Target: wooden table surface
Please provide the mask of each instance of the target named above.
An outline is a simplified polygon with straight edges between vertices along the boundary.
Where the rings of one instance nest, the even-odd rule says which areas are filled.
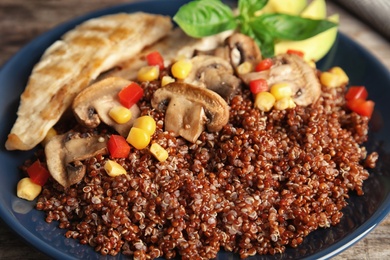
[[[121,3],[135,2],[132,0],[27,0],[0,0],[0,65],[4,64],[14,54],[22,47],[37,36],[59,24],[73,18],[91,11]],[[372,29],[361,22],[355,17],[328,1],[328,12],[333,13],[338,12],[341,16],[340,30],[365,47],[386,66],[390,69],[390,45],[388,41],[376,33]],[[383,222],[364,238],[350,248],[332,259],[390,259],[390,215]],[[0,220],[0,259],[47,259],[49,258],[26,244],[15,234]]]

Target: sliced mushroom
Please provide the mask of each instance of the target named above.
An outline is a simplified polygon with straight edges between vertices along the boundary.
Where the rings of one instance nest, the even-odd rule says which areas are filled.
[[[240,84],[241,82],[234,74],[233,69],[229,62],[221,58],[213,56],[205,55],[199,55],[201,56],[196,56],[191,59],[192,65],[193,66],[190,74],[186,78],[183,82],[198,86],[205,87],[217,93],[223,97],[223,98],[228,99],[232,96]]]
[[[289,54],[282,54],[273,58],[273,66],[268,70],[241,75],[241,79],[247,84],[253,80],[262,78],[267,80],[268,85],[271,86],[276,83],[282,82],[286,82],[290,83],[294,94],[293,98],[295,103],[302,106],[306,106],[316,102],[321,93],[321,85],[314,69],[310,65],[297,55]]]
[[[165,114],[165,130],[174,132],[176,135],[180,135],[187,140],[194,143],[202,132],[206,126],[209,132],[214,132],[221,130],[223,126],[228,123],[229,115],[229,109],[225,100],[219,95],[213,91],[203,88],[198,87],[185,83],[173,82],[155,91],[151,103],[154,108],[160,110],[166,109]]]
[[[196,50],[193,55],[206,55],[215,56],[230,62],[233,67],[237,70],[237,67],[245,62],[248,62],[254,67],[261,61],[262,57],[260,49],[254,40],[250,37],[240,33],[235,32],[231,35],[225,39],[224,44],[213,49],[204,51],[200,50]]]
[[[117,77],[109,77],[93,84],[79,93],[74,100],[72,108],[75,116],[79,123],[89,128],[96,128],[102,121],[106,124],[112,127],[122,136],[127,136],[128,133],[135,120],[140,114],[140,109],[136,104],[131,107],[130,110],[132,114],[132,118],[127,123],[121,124],[116,123],[109,115],[110,109],[116,106],[120,106],[118,95],[119,91],[131,83],[131,81]]]
[[[170,103],[166,110],[165,117],[165,131],[171,131],[191,142],[195,142],[204,130],[204,126],[207,121],[207,117],[203,108],[199,103],[194,103],[191,101],[189,101],[186,97],[180,96],[171,100]]]
[[[228,37],[225,42],[225,45],[229,47],[230,53],[230,61],[234,68],[237,68],[241,64],[245,62],[250,62],[254,68],[258,62],[261,61],[262,57],[261,52],[255,41],[250,37],[246,35],[239,33],[235,33]]]
[[[107,142],[108,138],[104,136],[94,136],[82,137],[74,135],[70,133],[55,136],[46,144],[45,149],[46,160],[48,169],[53,178],[61,185],[66,188],[81,181],[86,173],[86,166],[80,163],[80,161],[90,158],[99,154],[107,154]]]

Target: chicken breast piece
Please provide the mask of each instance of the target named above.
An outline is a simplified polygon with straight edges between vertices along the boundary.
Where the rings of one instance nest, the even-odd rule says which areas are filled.
[[[92,82],[101,73],[134,56],[147,46],[152,44],[169,33],[172,28],[171,17],[138,12],[130,14],[123,13],[104,16],[86,21],[67,33],[46,50],[41,59],[34,67],[25,90],[22,94],[15,124],[11,130],[5,145],[7,150],[28,150],[33,148],[43,140],[50,128],[56,124],[64,112],[71,104],[75,96]]]

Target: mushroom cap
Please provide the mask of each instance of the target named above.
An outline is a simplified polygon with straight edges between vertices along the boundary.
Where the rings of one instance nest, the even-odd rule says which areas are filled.
[[[254,40],[250,37],[241,33],[236,32],[229,37],[225,40],[225,44],[229,47],[230,51],[230,61],[234,68],[238,68],[236,67],[245,62],[250,62],[254,68],[257,63],[261,61],[262,57],[261,52],[258,46]]]
[[[116,106],[121,106],[119,101],[118,94],[123,88],[129,85],[132,81],[117,77],[108,77],[91,85],[79,93],[74,100],[72,107],[74,114],[79,123],[89,128],[96,128],[102,121],[106,124],[112,127],[122,136],[127,136],[128,133],[135,120],[140,114],[140,110],[136,104],[131,107],[130,110],[132,114],[132,118],[125,124],[117,124],[109,115],[110,109]]]
[[[273,66],[268,70],[257,72],[253,72],[241,75],[240,76],[243,81],[247,84],[253,80],[263,78],[261,79],[266,79],[269,86],[281,82],[288,82],[291,86],[294,94],[293,99],[296,104],[303,106],[309,105],[317,101],[321,94],[321,86],[315,70],[308,63],[298,56],[293,54],[281,54],[273,58]]]
[[[107,154],[107,142],[108,138],[105,136],[94,136],[80,137],[71,132],[64,134],[55,136],[46,144],[45,149],[46,160],[48,169],[52,177],[65,188],[77,183],[83,179],[86,170],[86,166],[78,162],[90,158],[99,154]]]
[[[222,58],[214,56],[206,55],[200,55],[192,58],[191,61],[192,65],[192,69],[189,75],[185,78],[184,82],[197,86],[204,87],[216,92],[224,98],[229,99],[234,93],[238,87],[241,83],[240,79],[239,79],[234,75],[234,71],[230,63],[226,60]]]
[[[223,126],[228,123],[229,115],[229,108],[225,100],[219,95],[213,91],[207,89],[194,86],[190,84],[177,82],[174,82],[156,90],[151,101],[153,108],[160,110],[164,110],[165,106],[170,106],[171,99],[175,101],[171,103],[175,105],[176,109],[168,109],[174,113],[176,112],[175,117],[182,109],[180,99],[183,99],[186,103],[193,104],[193,107],[201,106],[204,110],[207,120],[206,124],[208,131],[213,132],[221,130]],[[166,119],[170,117],[170,116],[166,114]],[[186,110],[188,105],[186,104]]]

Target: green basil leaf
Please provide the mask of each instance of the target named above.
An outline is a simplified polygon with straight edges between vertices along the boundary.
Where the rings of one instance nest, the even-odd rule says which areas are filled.
[[[238,1],[238,5],[239,11],[241,16],[248,17],[253,17],[255,12],[261,10],[268,2],[268,0],[240,0]]]
[[[240,26],[239,30],[241,33],[246,35],[250,37],[256,41],[256,36],[251,27],[246,23],[242,23]],[[260,46],[259,43],[258,45]]]
[[[297,41],[306,39],[314,36],[333,27],[338,25],[327,20],[317,20],[305,18],[284,14],[277,13],[275,14],[264,14],[251,20],[250,23],[252,28],[259,25],[266,28],[277,39],[290,40]]]
[[[269,57],[273,57],[274,55],[274,44],[275,44],[273,35],[272,34],[267,28],[261,26],[257,26],[251,27],[249,23],[247,26],[240,28],[244,28],[245,32],[242,32],[253,38],[261,50],[262,56],[267,58]]]
[[[201,37],[213,35],[228,30],[235,29],[237,26],[235,18],[233,13],[229,6],[224,4],[220,1],[212,0],[207,1],[203,0],[190,2],[182,6],[173,18],[173,19],[187,35],[194,37]]]

